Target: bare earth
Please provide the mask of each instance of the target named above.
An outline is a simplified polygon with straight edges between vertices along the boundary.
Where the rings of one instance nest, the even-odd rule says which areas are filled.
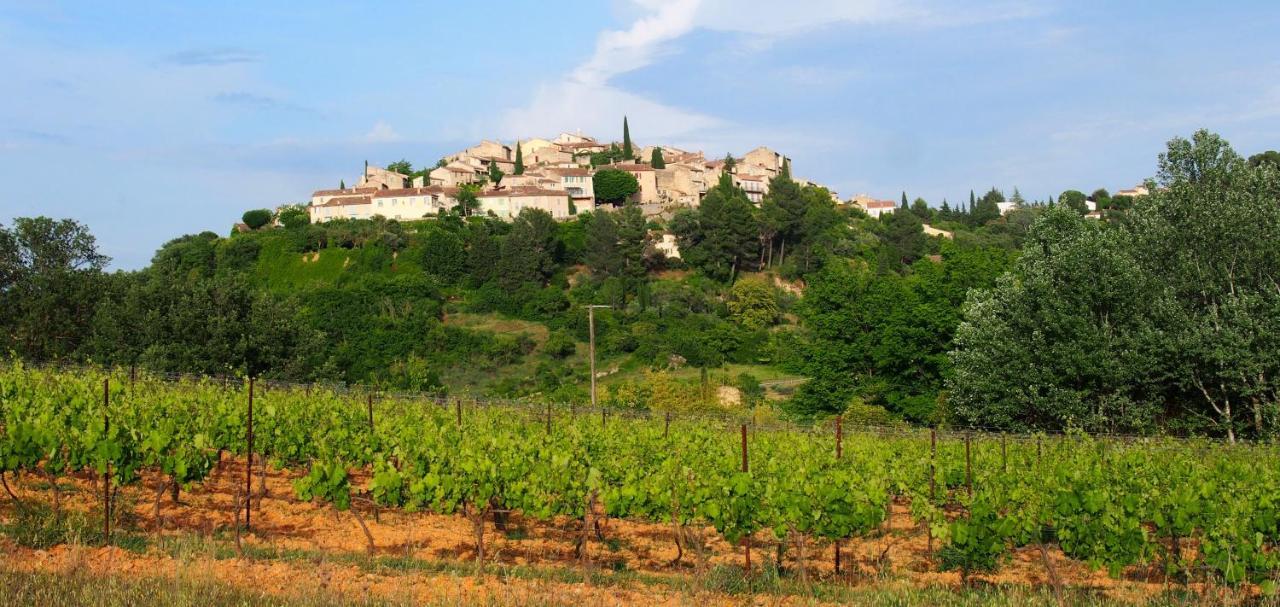
[[[281,594],[321,590],[357,598],[369,597],[416,603],[427,599],[452,603],[615,605],[742,604],[743,598],[699,590],[697,580],[717,565],[742,567],[743,548],[730,546],[709,529],[700,531],[706,545],[702,553],[687,545],[679,564],[672,526],[608,519],[602,526],[603,543],[592,535],[583,562],[574,556],[574,543],[580,534],[580,521],[565,519],[551,524],[525,521],[513,514],[504,535],[486,523],[486,563],[568,569],[587,568],[600,573],[624,569],[648,580],[604,585],[559,582],[550,574],[545,579],[465,574],[460,567],[372,573],[348,561],[235,558],[215,558],[211,550],[195,550],[183,555],[153,549],[142,555],[120,549],[62,545],[46,551],[19,547],[0,538],[6,567],[26,571],[163,576],[206,576],[214,581]],[[926,533],[911,522],[906,505],[895,503],[889,525],[874,537],[845,541],[842,546],[843,574],[834,574],[832,544],[811,542],[804,548],[807,572],[816,581],[860,587],[961,587],[959,573],[930,571]],[[291,483],[298,471],[267,471],[264,497],[254,503],[252,530],[241,538],[245,547],[300,551],[320,555],[364,555],[368,542],[352,514],[294,499]],[[164,492],[158,525],[153,511],[159,478],[148,473],[140,484],[123,489],[119,503],[131,504],[136,525],[153,536],[220,537],[223,545],[232,537],[233,505],[237,489],[244,490],[244,462],[224,460],[220,471],[202,484],[182,493],[177,505]],[[465,565],[475,559],[474,534],[470,522],[459,516],[381,511],[360,507],[373,539],[375,554]],[[1153,568],[1131,568],[1118,580],[1073,561],[1052,549],[1049,556],[1064,584],[1113,600],[1141,603],[1169,588],[1169,583]],[[1042,586],[1049,581],[1038,550],[1023,549],[993,575],[975,576],[980,583]],[[87,511],[101,496],[86,478],[64,479],[63,508]],[[759,533],[753,542],[752,561],[757,564],[775,558],[777,543],[770,533]],[[8,481],[21,498],[50,501],[50,490],[39,491],[34,478]],[[754,595],[753,604],[815,604],[810,597]],[[799,571],[798,545],[790,543],[783,565]],[[0,518],[11,518],[14,505],[6,501],[0,508]],[[259,467],[255,465],[252,488],[260,491]],[[358,476],[352,486],[363,486],[366,479]]]

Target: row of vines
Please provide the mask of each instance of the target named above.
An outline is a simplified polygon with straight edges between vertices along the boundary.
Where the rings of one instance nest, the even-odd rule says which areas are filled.
[[[317,389],[258,388],[253,414],[253,453],[273,466],[307,470],[294,484],[297,497],[356,512],[358,504],[464,516],[474,524],[477,558],[484,559],[484,522],[515,510],[530,520],[579,519],[585,542],[594,517],[605,516],[669,524],[682,555],[690,535],[708,527],[749,551],[751,539],[770,533],[802,554],[816,543],[837,543],[881,531],[892,503],[909,504],[912,518],[929,531],[932,556],[939,567],[969,573],[996,570],[1018,548],[1059,547],[1066,555],[1118,575],[1131,565],[1160,566],[1173,576],[1200,575],[1229,585],[1254,584],[1274,594],[1280,570],[1280,453],[1272,446],[1155,439],[1119,442],[1080,436],[1008,440],[998,437],[932,442],[928,433],[849,434],[795,428],[738,432],[740,426],[706,421],[588,416],[557,409],[463,407],[456,403],[366,398]],[[248,385],[210,381],[169,382],[145,378],[36,370],[13,364],[0,370],[0,474],[32,474],[53,480],[72,473],[91,473],[117,487],[139,482],[142,468],[161,473],[155,496],[202,482],[225,453],[248,455]],[[368,471],[357,487],[352,471]]]

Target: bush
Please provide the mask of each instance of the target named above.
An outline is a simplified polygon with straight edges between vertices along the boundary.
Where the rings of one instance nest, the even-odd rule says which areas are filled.
[[[266,209],[257,209],[246,211],[242,216],[243,223],[251,229],[256,230],[268,224],[272,219],[273,215],[271,211]]]
[[[309,213],[305,205],[288,205],[280,211],[278,218],[281,224],[288,229],[294,229],[304,227],[310,224],[310,218]]]
[[[576,342],[571,336],[561,331],[557,331],[552,333],[544,344],[543,351],[550,356],[557,358],[566,358],[576,352]]]

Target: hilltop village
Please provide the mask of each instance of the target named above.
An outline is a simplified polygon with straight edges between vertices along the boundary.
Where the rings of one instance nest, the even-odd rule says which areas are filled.
[[[623,142],[606,143],[584,134],[562,133],[553,139],[535,138],[507,144],[488,140],[442,158],[435,166],[414,172],[403,162],[381,167],[367,164],[355,186],[314,191],[308,209],[313,224],[340,218],[358,219],[382,216],[389,219],[408,220],[432,216],[460,207],[462,212],[511,219],[527,208],[541,209],[560,221],[582,212],[637,203],[646,216],[664,215],[679,207],[697,207],[709,189],[726,174],[754,205],[761,203],[773,178],[790,171],[790,158],[765,146],[758,147],[738,157],[708,159],[702,151],[685,151],[672,146],[633,147],[625,125]],[[795,179],[800,185],[817,185],[804,179]],[[875,205],[884,202],[861,197]]]

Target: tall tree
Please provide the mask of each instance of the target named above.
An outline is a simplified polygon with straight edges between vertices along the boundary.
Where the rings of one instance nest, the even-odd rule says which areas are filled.
[[[518,140],[515,154],[513,174],[517,175],[522,175],[525,169],[521,144]]]
[[[497,166],[497,162],[491,161],[488,166],[488,178],[489,182],[496,186],[500,184],[504,176],[504,172]]]
[[[623,140],[621,153],[624,160],[632,160],[634,156],[628,121],[626,116],[624,116],[623,133]]]
[[[555,271],[558,254],[557,224],[550,214],[540,209],[525,208],[512,223],[510,232],[504,239],[501,248],[501,257],[498,264],[498,281],[503,288],[512,291],[526,284],[534,284],[540,287],[545,285]]]
[[[715,187],[711,188],[696,211],[678,214],[672,221],[672,230],[679,240],[682,253],[689,251],[688,261],[707,275],[718,280],[734,281],[742,266],[755,264],[759,245],[759,226],[753,212],[754,208],[743,191],[732,184],[729,175],[724,173]]]
[[[70,219],[56,220],[46,217],[16,218],[12,230],[0,225],[0,351],[11,351],[30,359],[41,361],[68,358],[79,348],[85,337],[101,292],[102,271],[110,259],[97,251],[96,240],[86,226]]]
[[[653,168],[657,169],[661,169],[665,168],[665,162],[662,151],[660,147],[655,147],[652,152],[650,163]]]

